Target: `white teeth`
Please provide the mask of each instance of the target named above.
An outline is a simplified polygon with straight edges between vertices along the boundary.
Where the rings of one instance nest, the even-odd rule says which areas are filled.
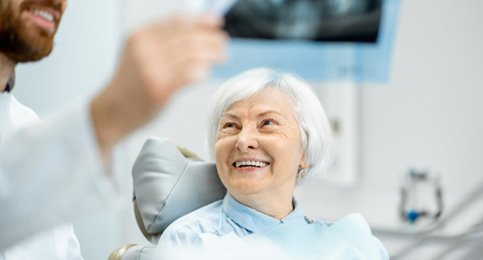
[[[50,13],[46,11],[40,10],[34,10],[33,13],[38,16],[48,21],[52,22],[54,21],[54,17],[53,14]]]
[[[235,166],[238,168],[244,166],[260,167],[264,167],[268,164],[266,162],[258,161],[239,161],[235,163]]]

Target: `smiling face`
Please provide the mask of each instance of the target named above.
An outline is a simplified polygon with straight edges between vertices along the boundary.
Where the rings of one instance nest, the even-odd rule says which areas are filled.
[[[0,4],[0,52],[4,54],[12,60],[18,62],[36,61],[48,55],[51,51],[53,47],[53,40],[61,19],[61,17],[65,9],[67,0],[2,0]]]
[[[273,201],[279,199],[291,202],[296,180],[296,174],[299,166],[305,166],[300,130],[296,119],[291,100],[277,89],[268,87],[252,97],[234,103],[222,114],[217,132],[215,147],[215,153],[217,169],[221,180],[230,193],[241,202],[246,204],[257,203],[253,200],[267,199]]]

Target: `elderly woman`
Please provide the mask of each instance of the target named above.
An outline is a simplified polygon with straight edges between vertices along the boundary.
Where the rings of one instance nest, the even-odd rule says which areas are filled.
[[[352,214],[334,223],[309,219],[305,216],[293,197],[295,187],[302,178],[322,173],[326,167],[329,159],[330,130],[325,113],[319,101],[306,83],[292,75],[268,69],[261,68],[245,72],[229,80],[218,89],[213,98],[209,112],[208,148],[215,159],[219,177],[228,191],[224,199],[213,203],[195,211],[179,219],[169,226],[160,238],[158,249],[180,246],[206,245],[207,238],[218,238],[220,250],[229,249],[229,246],[221,246],[224,237],[231,238],[235,237],[250,241],[252,237],[257,237],[295,258],[326,258],[331,256],[336,259],[387,259],[387,252],[379,241],[373,237],[367,224],[360,215]]]

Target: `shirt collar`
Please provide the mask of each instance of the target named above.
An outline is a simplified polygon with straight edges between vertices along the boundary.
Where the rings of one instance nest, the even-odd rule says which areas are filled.
[[[300,206],[298,206],[295,200],[293,201],[294,209],[291,213],[281,220],[272,217],[264,214],[256,210],[244,205],[239,202],[228,193],[227,193],[223,201],[223,211],[226,216],[235,222],[235,223],[251,232],[255,233],[268,231],[285,223],[291,223],[296,221],[300,221],[305,223],[305,218],[303,214]]]
[[[4,91],[7,92],[11,92],[14,87],[15,83],[15,70],[12,75],[10,77],[8,81]]]

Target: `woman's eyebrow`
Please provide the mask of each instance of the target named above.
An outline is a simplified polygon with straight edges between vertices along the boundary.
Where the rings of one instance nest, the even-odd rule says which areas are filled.
[[[268,111],[264,111],[258,114],[259,117],[262,117],[273,114],[279,116],[284,116],[283,114],[275,110],[266,110]]]
[[[273,115],[280,117],[284,117],[284,114],[278,111],[274,110],[265,110],[257,114],[257,117],[264,117],[268,116]],[[240,117],[235,113],[230,112],[226,112],[221,115],[220,119],[225,118],[229,118],[238,120]]]
[[[235,119],[239,119],[239,117],[235,114],[230,112],[226,112],[222,114],[220,118],[220,119],[222,118],[226,118],[224,117]]]

